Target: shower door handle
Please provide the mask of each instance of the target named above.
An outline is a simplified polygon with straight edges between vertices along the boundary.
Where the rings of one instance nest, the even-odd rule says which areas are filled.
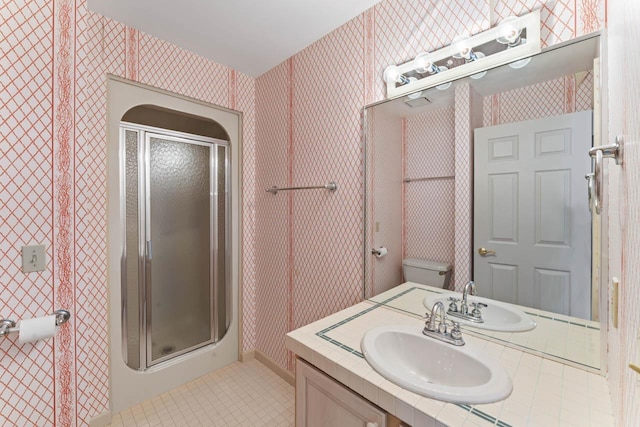
[[[146,255],[147,261],[151,261],[152,259],[152,242],[151,240],[147,240],[146,243]]]

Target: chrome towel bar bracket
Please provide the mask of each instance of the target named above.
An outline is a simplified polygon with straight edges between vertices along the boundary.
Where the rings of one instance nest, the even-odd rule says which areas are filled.
[[[20,328],[16,326],[16,321],[9,319],[0,319],[0,337],[5,336],[11,333],[15,333],[19,332]],[[71,317],[71,313],[67,310],[60,309],[53,312],[56,317],[56,326],[59,326],[67,322]]]
[[[595,183],[594,181],[595,173],[591,173],[584,175],[588,183],[588,201],[589,211],[593,213],[594,207],[596,211],[600,210],[599,204],[595,195],[594,191],[595,191],[594,187]]]
[[[265,190],[275,195],[280,191],[298,190],[315,189],[324,189],[328,190],[332,192],[337,190],[337,186],[336,182],[332,181],[322,186],[316,186],[294,187],[289,187],[281,188],[274,186]]]
[[[588,182],[589,200],[589,209],[599,215],[601,213],[603,204],[602,200],[603,186],[603,159],[608,158],[614,158],[616,165],[623,165],[623,153],[624,141],[622,136],[617,136],[614,143],[608,145],[592,147],[589,151],[590,157],[595,159],[594,172],[585,176]]]
[[[623,165],[623,155],[624,141],[622,136],[617,136],[613,144],[592,147],[589,151],[589,156],[596,159],[596,154],[599,150],[601,152],[603,158],[614,158],[616,165]]]

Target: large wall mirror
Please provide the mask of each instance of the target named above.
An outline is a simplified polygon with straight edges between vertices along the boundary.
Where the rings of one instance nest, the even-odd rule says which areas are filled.
[[[477,295],[517,306],[535,319],[538,327],[528,332],[494,332],[473,328],[467,331],[594,371],[603,370],[600,319],[605,316],[606,292],[600,285],[600,221],[589,209],[587,175],[593,168],[587,151],[600,142],[600,35],[593,34],[542,50],[541,54],[421,91],[365,107],[366,206],[364,298],[421,316],[425,313],[424,297],[436,292],[461,291],[470,279],[476,283]],[[405,277],[403,266],[416,264],[431,266],[434,273],[422,283]]]

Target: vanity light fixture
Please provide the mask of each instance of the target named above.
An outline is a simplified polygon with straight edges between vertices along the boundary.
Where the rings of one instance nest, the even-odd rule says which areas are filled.
[[[426,74],[424,73],[432,74],[436,74],[447,69],[446,67],[440,67],[436,66],[429,58],[429,53],[422,53],[417,55],[413,62],[414,62],[415,71],[421,74]],[[444,68],[444,70],[439,69]]]
[[[495,39],[499,43],[508,45],[509,47],[513,47],[517,46],[523,42],[527,43],[526,40],[522,40],[520,36],[522,32],[522,27],[518,25],[517,21],[517,17],[513,16],[509,16],[502,21],[498,26],[498,30],[500,31],[499,37]]]
[[[518,26],[515,22],[518,18],[514,16],[509,16],[502,21],[499,25],[500,35],[496,40],[497,42],[508,46],[507,48],[513,48],[519,45],[527,43],[526,39],[521,37],[522,27]],[[517,69],[525,67],[530,62],[531,58],[527,58],[507,64],[512,68]]]
[[[399,83],[403,85],[409,84],[410,82],[409,78],[400,73],[397,66],[393,65],[389,65],[384,71],[383,77],[385,82],[388,84],[392,84]]]
[[[386,68],[383,75],[387,90],[387,98],[407,95],[413,92],[434,87],[443,90],[451,86],[450,82],[470,75],[475,79],[482,78],[489,69],[506,64],[527,65],[519,61],[540,52],[540,10],[535,10],[531,13],[518,17],[511,17],[505,20],[499,25],[474,35],[457,37],[450,45],[429,53],[422,53],[410,61],[400,64],[393,64]],[[448,67],[440,64],[455,64],[451,58],[465,59],[463,64]]]
[[[468,34],[464,35],[458,36],[453,39],[451,44],[456,52],[452,56],[457,59],[464,59],[466,63],[475,61],[481,58],[474,52],[472,45],[471,37]],[[485,57],[483,53],[481,57]]]
[[[438,66],[433,63],[430,59],[428,53],[422,53],[415,57],[413,62],[416,72],[420,74],[427,74],[431,75],[440,73],[448,70],[448,67],[444,66]],[[436,86],[436,89],[441,90],[446,90],[451,86],[451,82],[449,82]],[[412,77],[409,79],[413,82],[414,80],[417,81],[417,78]],[[412,94],[408,94],[410,99]],[[419,95],[423,92],[418,92]]]
[[[407,97],[411,100],[420,99],[418,98],[422,97],[422,91],[417,91],[419,92],[414,92],[407,95]],[[409,83],[411,83],[417,81],[417,78],[413,77],[409,77]]]
[[[530,56],[529,58],[525,58],[521,60],[515,61],[511,63],[507,64],[510,65],[508,66],[514,69],[519,69],[524,67],[529,64],[529,63],[531,60]]]
[[[465,63],[477,61],[486,57],[484,53],[478,51],[474,51],[471,46],[470,39],[470,35],[463,35],[457,37],[453,39],[452,43],[457,53],[453,54],[453,58],[460,59],[464,59]],[[485,71],[470,75],[471,79],[479,79],[485,76],[487,72]]]
[[[441,91],[446,90],[451,87],[452,83],[453,82],[447,82],[436,86],[436,89]],[[439,68],[444,69],[441,71],[444,71],[448,69],[446,66],[442,66]]]
[[[477,80],[483,77],[487,74],[487,71],[482,71],[482,72],[470,75],[470,78]],[[480,59],[485,58],[485,57],[484,53],[480,52],[476,52],[475,54],[477,59],[476,60]]]

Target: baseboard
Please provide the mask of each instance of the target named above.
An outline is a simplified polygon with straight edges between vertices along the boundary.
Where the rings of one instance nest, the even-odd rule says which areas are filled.
[[[105,427],[110,425],[112,420],[111,412],[107,412],[92,418],[89,422],[89,427]]]
[[[291,373],[285,369],[281,368],[277,363],[267,356],[259,351],[255,350],[255,358],[280,377],[291,385],[295,387],[295,376]]]
[[[240,361],[243,362],[247,362],[252,360],[256,358],[256,351],[254,350],[250,351],[241,353]]]

